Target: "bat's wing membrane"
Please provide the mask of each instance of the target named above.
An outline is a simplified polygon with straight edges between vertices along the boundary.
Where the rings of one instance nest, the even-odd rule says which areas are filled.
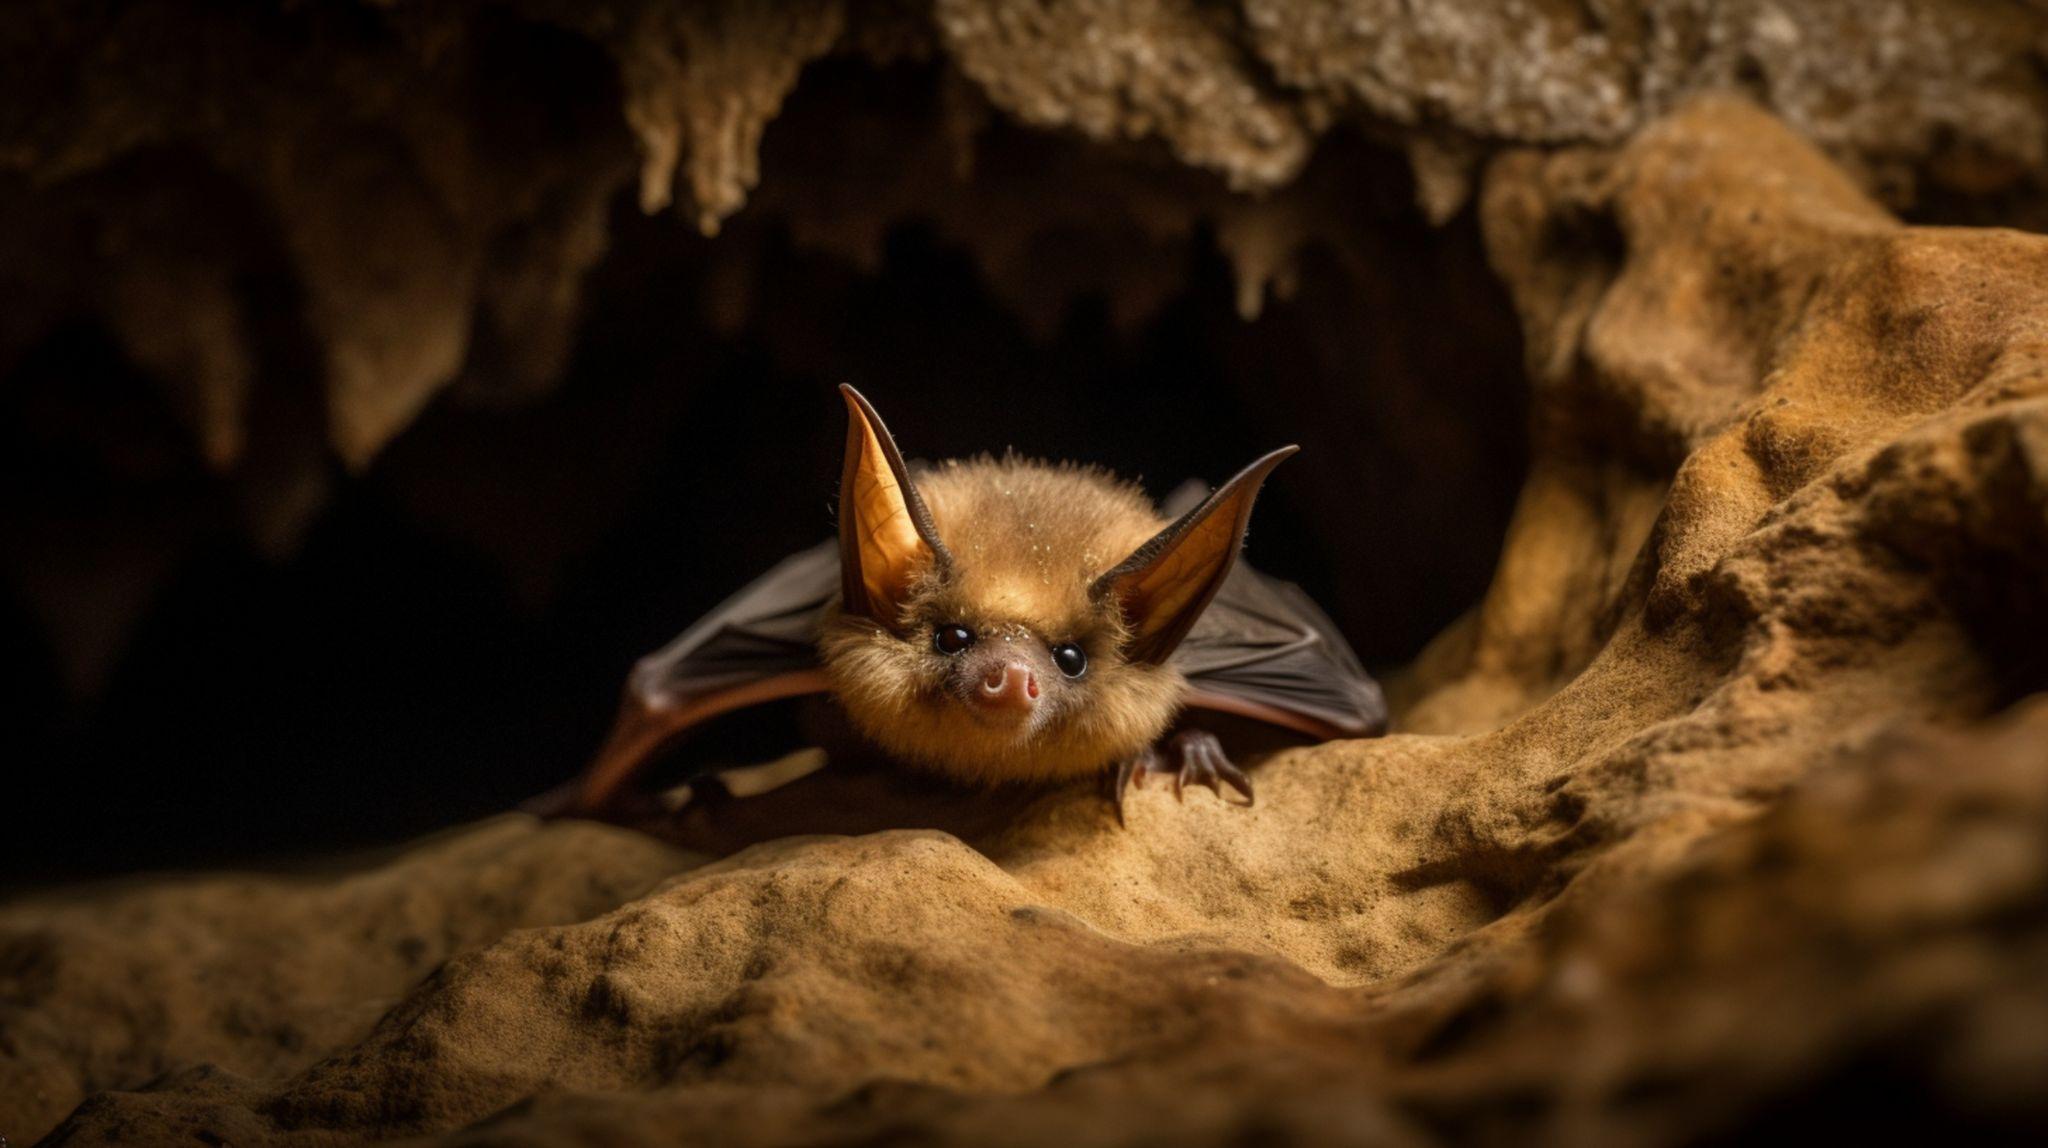
[[[610,809],[630,779],[664,746],[693,726],[734,709],[826,690],[815,643],[821,619],[841,587],[836,539],[791,556],[731,597],[667,645],[640,660],[630,673],[614,729],[592,764],[569,786],[540,800],[532,807],[546,814],[598,815]]]
[[[757,682],[763,678],[818,669],[817,636],[822,615],[841,586],[837,541],[827,541],[784,560],[725,601],[670,643],[641,660],[630,674],[629,690],[679,701]]]
[[[1379,684],[1368,675],[1334,623],[1299,586],[1261,574],[1240,560],[1172,659],[1191,683],[1190,705],[1250,717],[1321,738],[1374,736],[1385,731],[1388,710]],[[1168,496],[1163,509],[1169,519],[1185,513],[1207,497],[1208,487],[1191,479]]]
[[[1172,658],[1191,684],[1190,705],[1254,718],[1322,738],[1371,736],[1384,732],[1387,713],[1381,688],[1365,671],[1333,623],[1298,586],[1263,575],[1239,561],[1218,594]]]

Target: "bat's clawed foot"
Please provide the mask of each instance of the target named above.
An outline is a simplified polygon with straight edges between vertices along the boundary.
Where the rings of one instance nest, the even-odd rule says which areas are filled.
[[[1173,790],[1177,800],[1184,800],[1184,792],[1187,786],[1205,786],[1227,801],[1223,788],[1226,784],[1242,796],[1245,806],[1254,803],[1253,788],[1247,775],[1227,757],[1217,736],[1204,730],[1190,729],[1179,732],[1166,742],[1164,752],[1157,746],[1149,747],[1118,765],[1112,780],[1112,797],[1119,825],[1124,823],[1124,795],[1133,787],[1142,786],[1149,776],[1164,775],[1171,778]]]
[[[1255,801],[1252,785],[1247,775],[1227,757],[1218,738],[1206,730],[1190,729],[1178,733],[1169,744],[1169,758],[1178,761],[1178,768],[1171,770],[1176,798],[1181,799],[1185,785],[1207,786],[1221,799],[1230,800],[1221,787],[1226,783],[1243,798],[1243,804],[1250,805]]]

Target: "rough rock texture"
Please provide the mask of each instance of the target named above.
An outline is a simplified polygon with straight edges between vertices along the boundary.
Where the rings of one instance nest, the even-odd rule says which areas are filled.
[[[1024,124],[1107,142],[1152,143],[1237,191],[1272,192],[1292,182],[1322,135],[1350,125],[1401,144],[1415,161],[1422,204],[1438,220],[1456,211],[1484,154],[1505,143],[1613,142],[1699,89],[1744,87],[1901,204],[1924,184],[1976,196],[2039,188],[2048,146],[2048,90],[2038,74],[2048,19],[2037,7],[1963,0],[1940,4],[1661,0],[1592,4],[1257,0],[1242,3],[940,0],[930,5],[647,0],[598,5],[529,0],[473,8],[411,3],[299,6],[252,12],[146,0],[91,8],[29,4],[0,16],[0,200],[12,205],[0,244],[36,304],[0,319],[0,364],[53,323],[80,312],[102,316],[134,359],[163,377],[215,465],[232,468],[242,455],[254,365],[265,357],[244,275],[261,266],[292,282],[306,333],[318,345],[329,440],[345,461],[362,467],[442,388],[466,376],[486,391],[519,394],[556,378],[577,320],[580,277],[606,250],[605,204],[633,179],[629,140],[638,145],[638,203],[651,212],[675,202],[709,234],[743,205],[758,179],[757,145],[808,63],[836,52],[881,63],[936,58],[984,106]],[[124,233],[80,245],[77,230],[112,219]],[[190,181],[219,183],[229,196],[193,195]],[[227,254],[191,231],[212,226]]]
[[[449,956],[502,938],[509,930],[585,920],[643,893],[690,858],[645,837],[588,828],[576,833],[538,833],[511,818],[414,845],[402,855],[341,874],[310,873],[268,878],[221,876],[73,890],[60,897],[26,900],[9,908],[1,934],[7,1070],[0,1133],[30,1139],[74,1105],[78,1097],[115,1080],[141,1081],[204,1061],[270,1074],[297,1071],[337,1047],[359,1040],[395,1002]]]
[[[28,1141],[80,1101],[51,1142],[314,1144],[414,1137],[425,1143],[1245,1142],[1286,1135],[1336,1143],[1678,1143],[1804,1126],[1912,1132],[1944,1119],[2011,1134],[2048,1124],[2048,710],[2032,695],[2048,677],[2048,241],[2014,232],[1902,227],[1815,149],[1752,104],[1717,98],[1689,105],[1619,148],[1509,153],[1490,165],[1482,201],[1489,251],[1524,320],[1538,422],[1536,463],[1489,596],[1402,681],[1405,733],[1280,753],[1263,765],[1256,809],[1142,793],[1121,833],[1088,788],[974,800],[902,780],[821,773],[760,798],[719,803],[678,826],[681,839],[729,856],[706,865],[601,827],[497,821],[348,877],[168,882],[86,904],[59,895],[0,913],[0,1080],[0,1131]]]

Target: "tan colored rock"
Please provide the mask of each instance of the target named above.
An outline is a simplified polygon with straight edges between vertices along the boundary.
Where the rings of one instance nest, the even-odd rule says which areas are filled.
[[[1031,126],[1071,128],[1099,141],[1162,139],[1181,162],[1221,173],[1233,190],[1265,190],[1287,183],[1301,170],[1313,138],[1290,100],[1266,86],[1234,37],[1235,21],[1224,11],[1187,0],[1143,0],[1137,4],[1104,0],[1062,0],[1048,5],[1031,0],[939,0],[933,14],[946,48],[961,69],[998,106]]]
[[[570,3],[555,16],[589,33],[616,56],[626,93],[624,115],[639,140],[642,158],[638,201],[645,212],[661,211],[671,203],[677,168],[686,173],[699,230],[715,236],[723,219],[739,209],[759,179],[758,151],[762,133],[796,84],[801,68],[836,45],[846,21],[840,0],[817,0],[772,4],[721,0],[715,3],[645,3],[628,6],[630,16]]]
[[[0,1133],[26,1144],[63,1116],[86,1092],[133,1085],[201,1062],[249,1076],[292,1073],[362,1036],[393,1003],[450,956],[503,937],[509,930],[583,920],[639,895],[691,859],[651,840],[588,824],[534,828],[528,819],[509,817],[410,846],[403,854],[287,876],[218,875],[110,885],[18,901],[0,914],[0,1079]]]
[[[1736,88],[1768,104],[1798,131],[1907,200],[1920,177],[1981,192],[2028,178],[2044,158],[2044,88],[2033,62],[2042,48],[2042,13],[2019,5],[1890,1],[1846,5],[1778,0],[1649,0],[1583,5],[1475,0],[1415,6],[1391,0],[1245,0],[1243,23],[1249,44],[1283,86],[1401,127],[1450,132],[1452,139],[1567,143],[1615,141],[1699,92]]]

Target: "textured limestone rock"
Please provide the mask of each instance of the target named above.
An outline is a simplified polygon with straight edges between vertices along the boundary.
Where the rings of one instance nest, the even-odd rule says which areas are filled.
[[[1447,129],[1456,137],[1562,143],[1618,139],[1697,91],[1733,86],[1753,94],[1809,138],[1908,195],[1916,173],[1985,190],[2038,167],[2044,142],[2041,82],[2033,66],[2042,46],[2039,12],[2001,4],[1813,4],[1773,0],[1644,0],[1580,5],[1462,2],[1415,7],[1385,0],[1322,4],[1297,0],[1247,0],[1243,24],[1254,50],[1282,84],[1396,124]]]
[[[1072,128],[1098,140],[1161,139],[1181,162],[1221,172],[1235,190],[1265,190],[1287,183],[1301,170],[1313,140],[1292,100],[1272,90],[1234,36],[1236,20],[1224,9],[1171,0],[1127,4],[1096,0],[1069,0],[1049,5],[1013,0],[939,0],[934,15],[950,55],[995,104],[1033,126]]]
[[[639,141],[642,159],[638,198],[643,211],[656,212],[671,205],[676,171],[683,167],[700,229],[715,235],[722,219],[740,208],[758,180],[758,150],[762,133],[794,86],[803,67],[832,48],[841,37],[846,16],[837,0],[767,5],[735,0],[709,4],[671,4],[657,0],[616,9],[570,4],[541,11],[604,44],[617,60],[625,93],[623,113]]]
[[[624,169],[623,134],[603,131],[562,93],[519,89],[505,77],[552,48],[554,69],[577,74],[569,37],[543,48],[538,33],[466,26],[447,17],[397,11],[383,27],[366,27],[339,10],[281,15],[272,23],[175,3],[140,3],[89,15],[52,8],[10,12],[8,104],[25,112],[5,126],[0,168],[27,179],[28,209],[10,222],[34,237],[97,175],[127,163],[117,190],[74,225],[69,249],[60,232],[34,263],[17,269],[37,287],[71,278],[122,284],[96,305],[139,363],[162,370],[168,386],[196,392],[200,439],[219,466],[239,460],[250,367],[263,350],[242,314],[264,302],[247,287],[231,295],[180,270],[203,259],[202,276],[248,271],[248,260],[188,241],[190,228],[241,231],[260,256],[286,261],[324,367],[329,441],[345,462],[362,467],[460,372],[471,352],[472,324],[521,344],[500,374],[513,386],[556,375],[565,357],[577,281],[604,248],[591,236]],[[177,196],[189,170],[230,185],[240,196]],[[538,283],[556,284],[557,306],[519,305]]]
[[[507,818],[412,846],[401,856],[355,864],[346,871],[275,877],[220,875],[91,888],[10,905],[0,926],[0,1013],[4,1013],[6,1084],[0,1087],[0,1133],[24,1144],[62,1116],[81,1094],[207,1063],[262,1075],[292,1072],[361,1037],[389,1007],[446,958],[522,928],[585,920],[645,891],[688,858],[654,841],[592,826],[563,826],[537,831],[523,819]]]
[[[162,187],[165,156],[189,158],[254,202],[199,196],[167,220],[170,238],[213,225],[245,230],[258,258],[285,262],[304,324],[321,351],[329,441],[347,463],[363,466],[443,388],[466,376],[484,393],[529,394],[559,376],[578,317],[581,276],[605,253],[607,203],[632,182],[630,147],[638,145],[638,202],[649,212],[668,206],[680,170],[686,215],[709,234],[743,205],[759,180],[758,145],[807,64],[839,52],[885,64],[933,58],[998,113],[1028,126],[1162,151],[1238,192],[1271,193],[1293,182],[1326,132],[1355,128],[1399,144],[1415,164],[1421,204],[1437,220],[1456,213],[1484,156],[1505,144],[1613,142],[1697,90],[1734,86],[1751,92],[1897,204],[1911,201],[1922,184],[1967,198],[2039,190],[2048,138],[2048,96],[2037,67],[2046,32],[2040,11],[2010,4],[1656,0],[1588,5],[1257,0],[1236,5],[945,0],[933,5],[686,3],[670,0],[594,5],[538,0],[475,10],[404,4],[286,6],[259,19],[161,0],[89,10],[28,5],[0,18],[0,170],[31,203],[8,218],[32,238],[99,172],[138,163],[123,187]],[[207,457],[225,469],[239,459],[249,392],[268,372],[248,290],[224,287],[218,259],[196,269],[153,242],[47,250],[26,266],[35,304],[0,325],[0,362],[69,314],[96,313],[190,411]],[[124,230],[150,218],[154,189],[89,213]],[[72,277],[122,286],[77,297]],[[1249,255],[1252,280],[1275,256]]]
[[[1944,1118],[2012,1134],[2048,1121],[2036,1084],[2048,1065],[2048,712],[2033,695],[2048,678],[2048,241],[2014,232],[1903,227],[1797,135],[1749,104],[1721,98],[1689,105],[1620,148],[1514,153],[1493,162],[1482,197],[1490,253],[1524,320],[1539,424],[1536,463],[1491,593],[1404,682],[1408,733],[1283,752],[1264,763],[1253,810],[1142,792],[1121,832],[1088,787],[975,801],[905,780],[824,773],[678,824],[680,838],[730,855],[709,864],[604,830],[498,822],[352,877],[285,884],[201,879],[121,894],[112,913],[53,898],[0,911],[5,1076],[41,1082],[0,1117],[7,1135],[28,1140],[79,1099],[52,1142],[552,1144],[581,1142],[817,1144],[913,1136],[944,1143],[1123,1143],[1138,1135],[1217,1145],[1288,1134],[1336,1143],[1689,1143],[1807,1119],[1908,1131]],[[447,915],[454,920],[414,954],[392,948]],[[108,928],[123,936],[122,977],[103,962]],[[118,1044],[80,1038],[120,1023]],[[773,838],[791,828],[859,834]]]

